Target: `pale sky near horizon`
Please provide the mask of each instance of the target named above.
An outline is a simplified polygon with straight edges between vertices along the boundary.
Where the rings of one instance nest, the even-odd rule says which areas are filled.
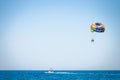
[[[26,70],[30,69],[34,70],[41,70],[48,69],[51,67],[54,69],[64,69],[87,70],[120,70],[120,57],[119,59],[120,53],[120,36],[119,38],[120,30],[120,0],[0,0],[0,70],[11,70],[15,69],[20,70],[18,69]],[[91,33],[89,29],[91,24],[95,22],[100,22],[104,24],[106,29],[104,33]],[[91,43],[91,38],[95,38],[95,43]]]

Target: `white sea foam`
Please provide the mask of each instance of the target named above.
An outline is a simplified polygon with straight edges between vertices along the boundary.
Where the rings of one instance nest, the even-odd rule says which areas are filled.
[[[76,74],[78,73],[68,72],[51,72],[53,73],[49,72],[45,72],[45,73],[50,74]]]
[[[56,72],[56,74],[75,74],[77,73],[69,72]]]

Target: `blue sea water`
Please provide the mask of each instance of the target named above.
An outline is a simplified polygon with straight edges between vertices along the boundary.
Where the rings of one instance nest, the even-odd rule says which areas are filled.
[[[120,80],[120,71],[93,71],[95,70],[91,71],[87,70],[86,71],[72,70],[68,71],[70,70],[57,70],[53,73],[48,73],[47,71],[43,70],[18,70],[20,71],[14,70],[1,70],[0,73],[0,80]]]

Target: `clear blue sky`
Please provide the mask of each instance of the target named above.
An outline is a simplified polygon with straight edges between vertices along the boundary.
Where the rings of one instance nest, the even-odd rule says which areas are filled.
[[[119,59],[120,53],[120,36],[119,38],[120,30],[120,0],[0,0],[0,69],[36,69],[49,69],[50,66],[54,69],[77,69],[81,70],[96,69],[100,70],[107,69],[116,69],[116,70],[120,69],[120,57]],[[94,33],[92,34],[89,29],[90,25],[95,22],[100,22],[104,24],[106,29],[107,30],[103,33]],[[91,43],[91,38],[95,39],[95,43]]]

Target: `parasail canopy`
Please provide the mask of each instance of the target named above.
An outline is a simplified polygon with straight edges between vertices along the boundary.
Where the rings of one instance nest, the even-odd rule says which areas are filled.
[[[98,23],[93,23],[90,27],[90,31],[93,32],[103,33],[105,31],[105,27],[104,24],[100,23],[96,22]]]

